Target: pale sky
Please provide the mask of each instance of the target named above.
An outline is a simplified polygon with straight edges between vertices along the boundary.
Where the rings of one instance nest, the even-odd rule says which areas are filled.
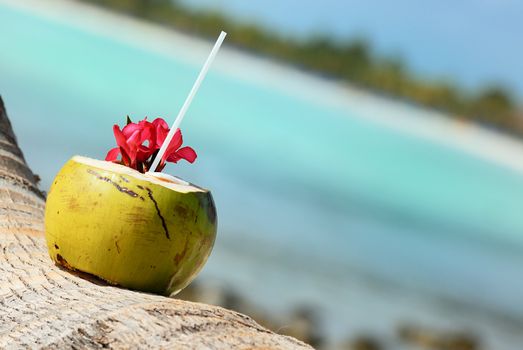
[[[449,77],[467,87],[476,88],[490,82],[498,82],[511,89],[523,100],[523,1],[517,0],[421,0],[324,0],[320,1],[282,0],[249,1],[241,0],[182,0],[194,7],[202,6],[214,8],[246,22],[255,21],[284,34],[302,36],[319,32],[341,38],[366,37],[378,51],[402,56],[415,71],[426,76]]]

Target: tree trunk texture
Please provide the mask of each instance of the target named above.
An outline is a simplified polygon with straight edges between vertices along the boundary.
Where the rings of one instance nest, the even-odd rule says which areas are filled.
[[[45,199],[37,186],[37,178],[27,166],[0,98],[0,348],[39,348],[52,349],[75,348],[115,348],[136,349],[149,348],[232,349],[311,349],[307,345],[293,338],[276,334],[260,326],[250,318],[239,313],[214,306],[184,301],[122,289],[104,284],[91,278],[66,271],[54,265],[48,255],[44,237],[43,218]]]

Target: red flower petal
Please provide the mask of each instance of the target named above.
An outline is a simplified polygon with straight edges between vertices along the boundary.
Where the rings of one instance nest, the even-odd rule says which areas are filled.
[[[119,125],[114,125],[113,130],[118,147],[110,150],[107,154],[106,160],[110,161],[114,161],[145,173],[153,160],[152,157],[159,149],[164,142],[169,132],[169,125],[161,118],[157,118],[150,123],[146,118],[138,123],[130,122],[120,130]],[[191,147],[185,147],[178,149],[182,146],[183,140],[181,130],[177,129],[160,162],[160,164],[156,170],[161,171],[165,165],[165,161],[174,162],[184,159],[192,163],[197,157],[196,153]],[[121,153],[121,161],[116,160]]]
[[[140,144],[141,146],[141,130],[137,129],[127,138],[126,142],[129,147],[137,149]]]
[[[186,146],[177,150],[175,154],[179,158],[187,160],[189,163],[193,163],[196,160],[197,156],[196,152],[190,147]]]
[[[151,124],[156,128],[156,127],[160,127],[168,130],[169,128],[168,124],[161,118],[155,118]]]
[[[120,147],[120,151],[122,155],[122,162],[125,166],[132,167],[132,161],[129,156],[125,151],[124,149]]]
[[[129,151],[126,138],[120,129],[118,125],[114,125],[113,127],[113,131],[116,141],[117,145],[122,148],[127,152],[125,153],[130,153],[127,151]]]
[[[154,141],[156,149],[159,149],[163,143],[169,131],[169,128],[167,124],[164,120],[160,118],[156,118],[152,123],[153,129],[155,133],[155,137]]]
[[[120,149],[121,148],[117,147],[112,149],[107,153],[105,160],[108,161],[116,161],[116,160],[120,153]]]
[[[141,162],[145,162],[155,151],[156,150],[147,147],[143,145],[140,145],[137,152],[137,157],[136,155],[137,160]]]
[[[173,136],[173,137],[162,158],[164,161],[177,151],[181,146],[183,142],[182,134],[181,133],[180,129],[177,129],[177,130]]]
[[[130,123],[123,127],[122,132],[124,136],[128,138],[129,137],[135,132],[138,130],[142,130],[143,128],[144,127],[140,125],[135,123]]]

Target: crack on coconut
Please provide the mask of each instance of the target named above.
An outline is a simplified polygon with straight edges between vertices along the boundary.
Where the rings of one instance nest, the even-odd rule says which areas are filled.
[[[170,237],[165,220],[160,211],[158,204],[154,198],[152,194],[152,190],[151,189],[146,187],[147,188],[145,188],[148,193],[149,198],[151,199],[154,204],[158,215],[160,219],[166,235],[167,239],[171,240],[170,239]]]
[[[126,187],[123,187],[109,178],[101,175],[98,173],[88,168],[87,172],[92,175],[96,177],[98,179],[111,184],[119,191],[133,197],[138,197],[137,193],[131,190]]]

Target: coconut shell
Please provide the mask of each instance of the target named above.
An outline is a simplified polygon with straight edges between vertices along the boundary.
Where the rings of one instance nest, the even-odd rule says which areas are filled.
[[[141,173],[118,164],[75,156],[64,165],[54,180],[47,198],[45,214],[46,239],[50,256],[56,263],[67,269],[80,271],[97,277],[111,284],[142,291],[168,295],[178,292],[190,283],[205,264],[214,244],[217,228],[216,209],[210,192],[183,181]]]

